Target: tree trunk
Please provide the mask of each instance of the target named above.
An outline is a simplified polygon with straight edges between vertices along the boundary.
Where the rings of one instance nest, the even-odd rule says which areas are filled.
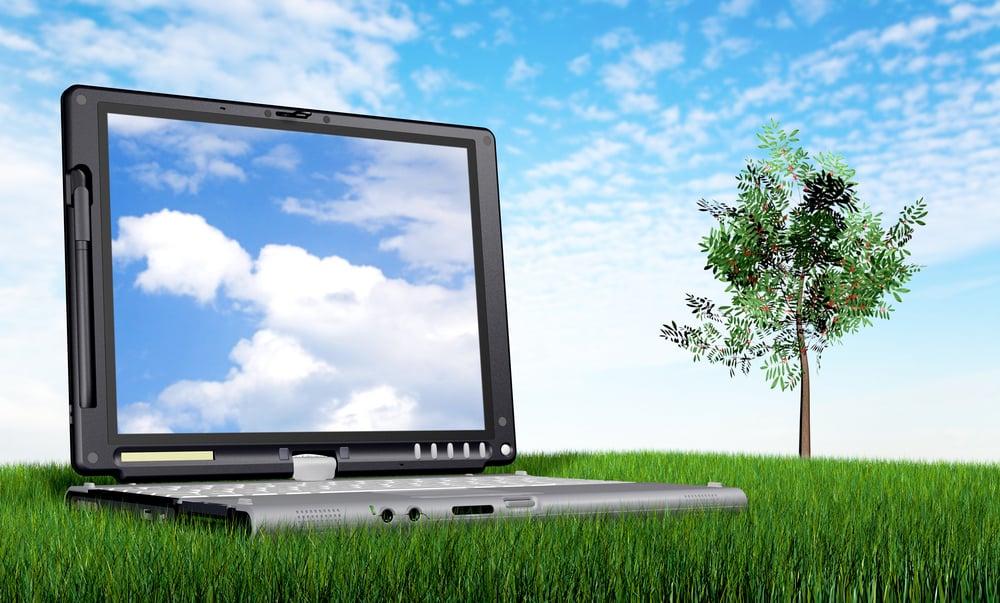
[[[800,421],[799,450],[800,458],[810,458],[811,454],[810,437],[810,389],[808,360],[803,328],[800,320],[797,326],[797,331],[800,355],[801,376],[800,397]]]

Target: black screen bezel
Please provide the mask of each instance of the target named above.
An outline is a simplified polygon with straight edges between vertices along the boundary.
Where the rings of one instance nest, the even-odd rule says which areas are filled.
[[[62,97],[64,155],[67,292],[71,418],[71,458],[80,473],[141,477],[214,474],[237,475],[285,474],[291,471],[287,456],[305,452],[337,456],[350,449],[350,456],[341,460],[341,467],[371,473],[440,470],[477,470],[489,464],[509,464],[515,455],[495,144],[491,132],[481,128],[216,100],[74,85]],[[107,117],[109,113],[443,145],[465,148],[469,159],[470,196],[483,392],[484,430],[432,431],[122,434],[117,431],[115,373]],[[90,209],[92,341],[83,342],[75,309],[85,291],[77,290],[76,232],[80,209],[72,207],[70,172],[75,168],[86,172],[92,201]],[[216,460],[203,462],[122,463],[121,451],[178,451],[212,449]],[[468,443],[488,449],[488,458],[432,459],[414,453],[414,446],[458,444]],[[79,357],[88,345],[93,357],[92,389],[95,408],[81,408],[75,384],[82,382]]]

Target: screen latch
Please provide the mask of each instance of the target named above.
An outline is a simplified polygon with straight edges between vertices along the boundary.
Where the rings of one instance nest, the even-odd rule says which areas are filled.
[[[337,464],[336,458],[332,457],[310,454],[302,454],[292,456],[293,466],[293,479],[297,481],[320,481],[333,479],[335,475]]]
[[[301,110],[285,111],[279,110],[274,113],[280,117],[287,117],[301,119],[307,119],[312,113],[311,111]]]

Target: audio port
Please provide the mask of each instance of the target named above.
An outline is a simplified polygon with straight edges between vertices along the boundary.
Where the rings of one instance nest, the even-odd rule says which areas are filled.
[[[410,508],[407,514],[410,520],[414,522],[418,521],[420,519],[421,513],[418,508]]]
[[[392,509],[386,509],[383,510],[380,514],[382,521],[386,523],[390,523],[394,517],[394,513]]]

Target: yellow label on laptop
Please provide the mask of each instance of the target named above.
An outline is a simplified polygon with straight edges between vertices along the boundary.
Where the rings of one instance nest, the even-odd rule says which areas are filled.
[[[161,451],[139,452],[121,452],[121,462],[175,461],[210,461],[214,460],[214,452],[210,450],[202,451]]]

